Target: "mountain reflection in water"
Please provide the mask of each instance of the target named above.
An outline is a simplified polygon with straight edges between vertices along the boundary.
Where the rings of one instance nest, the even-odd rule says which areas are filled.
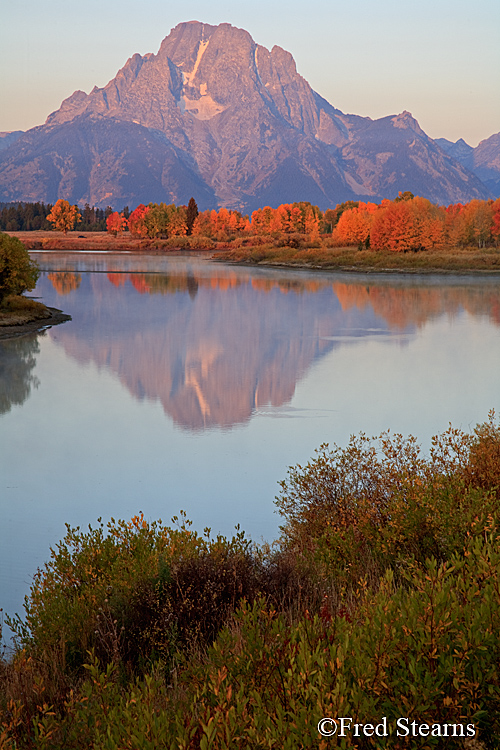
[[[58,328],[52,335],[57,344],[82,364],[91,362],[111,370],[138,400],[160,401],[164,410],[179,426],[193,431],[216,427],[226,428],[246,422],[261,408],[281,406],[291,401],[297,384],[314,362],[339,345],[352,344],[357,337],[384,336],[401,345],[429,320],[443,315],[452,316],[464,310],[473,316],[486,316],[496,325],[500,325],[499,284],[430,281],[401,282],[392,278],[356,281],[352,278],[272,273],[268,275],[211,265],[210,272],[185,263],[180,267],[174,263],[171,273],[144,273],[120,269],[96,273],[52,271],[40,280],[38,290],[45,298],[55,291],[65,299],[59,303],[77,324]]]

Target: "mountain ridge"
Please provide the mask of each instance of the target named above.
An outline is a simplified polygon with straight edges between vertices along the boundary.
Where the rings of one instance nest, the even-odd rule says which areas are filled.
[[[438,145],[480,179],[495,197],[500,197],[500,131],[481,141],[474,149],[461,138],[454,143],[445,139],[437,139]]]
[[[216,26],[192,21],[177,25],[162,42],[157,54],[133,55],[107,84],[90,92],[75,91],[43,124],[21,135],[0,152],[0,201],[39,200],[54,202],[59,196],[78,204],[89,203],[97,206],[159,202],[186,203],[193,194],[201,208],[227,207],[249,212],[263,205],[306,200],[325,208],[346,200],[378,200],[408,189],[441,204],[490,197],[490,191],[470,170],[428,137],[408,111],[376,120],[341,112],[317,93],[297,71],[293,55],[275,45],[270,51],[255,42],[247,31],[223,23]]]

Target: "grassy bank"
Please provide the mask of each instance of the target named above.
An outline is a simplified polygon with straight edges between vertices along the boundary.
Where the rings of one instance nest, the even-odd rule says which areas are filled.
[[[11,621],[20,645],[13,661],[0,663],[1,748],[107,749],[111,750],[296,748],[497,748],[500,729],[500,428],[493,416],[469,435],[453,428],[434,439],[429,456],[422,455],[414,439],[385,435],[372,440],[360,435],[343,448],[323,446],[306,466],[291,467],[276,502],[283,519],[281,537],[273,547],[255,546],[240,532],[230,539],[194,533],[184,518],[174,519],[172,528],[140,516],[83,530],[70,528],[35,579],[26,603],[25,621]],[[381,742],[374,734],[321,737],[317,727],[321,717],[350,717],[361,725],[378,724],[385,717],[390,736]],[[403,716],[428,728],[414,739],[396,736],[397,720]]]
[[[30,333],[34,333],[48,326],[53,326],[71,320],[70,316],[55,308],[50,308],[35,300],[21,296],[8,296],[0,305],[0,340],[16,338]]]
[[[0,305],[0,327],[23,325],[35,321],[50,318],[52,314],[50,309],[43,304],[35,300],[22,296],[12,295],[4,299]]]
[[[56,231],[41,231],[8,232],[8,234],[20,240],[28,250],[45,250],[67,252],[90,251],[122,252],[120,251],[137,252],[168,251],[180,250],[209,250],[217,248],[217,243],[207,238],[193,237],[172,237],[168,239],[147,239],[132,237],[128,232],[115,237],[111,234],[106,232],[70,232],[66,234]],[[221,242],[219,247],[225,246]]]
[[[381,272],[392,271],[421,273],[432,272],[460,273],[467,272],[500,272],[500,249],[496,248],[479,249],[475,248],[448,248],[438,251],[402,252],[360,250],[352,247],[329,247],[327,243],[323,243],[318,247],[309,247],[306,242],[301,248],[280,247],[272,244],[265,245],[235,248],[216,254],[215,258],[228,262],[253,265],[264,265],[346,271]]]

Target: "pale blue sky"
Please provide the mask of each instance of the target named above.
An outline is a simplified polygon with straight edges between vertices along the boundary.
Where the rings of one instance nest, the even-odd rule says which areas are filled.
[[[77,4],[62,0],[17,0],[8,4],[4,1],[0,17],[0,131],[27,129],[43,123],[50,112],[58,108],[62,100],[80,88],[88,93],[95,85],[104,86],[133,53],[157,52],[163,38],[181,21],[196,20],[214,24],[227,22],[247,30],[257,42],[269,48],[276,44],[292,52],[299,72],[316,91],[341,110],[374,118],[409,110],[431,137],[463,138],[473,146],[500,130],[500,0],[422,0],[410,3],[404,0],[360,0],[356,3],[336,0],[281,1],[255,0],[251,3],[238,3],[233,0],[189,1],[172,3],[158,0],[90,0]]]

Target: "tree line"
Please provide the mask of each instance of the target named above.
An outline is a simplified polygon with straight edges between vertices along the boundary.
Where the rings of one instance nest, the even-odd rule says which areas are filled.
[[[500,200],[473,200],[466,204],[457,203],[444,207],[406,191],[393,200],[385,199],[379,204],[360,201],[347,201],[323,212],[309,202],[284,203],[275,208],[268,206],[255,210],[250,216],[225,207],[199,212],[195,199],[191,198],[187,206],[161,203],[140,204],[131,213],[127,206],[121,213],[109,207],[103,210],[86,205],[81,214],[78,208],[61,199],[54,206],[41,204],[21,204],[3,208],[0,214],[0,229],[7,231],[53,228],[65,231],[107,231],[115,236],[128,231],[133,238],[164,239],[179,236],[193,236],[224,242],[244,237],[281,239],[285,245],[297,247],[304,237],[314,243],[326,236],[331,246],[356,246],[360,249],[389,250],[400,252],[438,249],[447,246],[475,246],[480,248],[498,246],[500,238]]]
[[[17,203],[0,203],[0,231],[7,232],[24,231],[51,230],[53,227],[47,218],[54,208],[53,204],[41,202],[31,203],[25,202]],[[113,208],[109,206],[103,209],[87,204],[82,209],[76,208],[81,218],[72,228],[76,231],[106,231],[106,222],[109,215],[113,213]],[[122,211],[128,218],[129,210],[126,206]]]
[[[321,235],[329,235],[329,244],[378,250],[411,251],[438,249],[445,246],[498,246],[500,238],[500,200],[473,200],[466,204],[457,203],[446,207],[433,204],[427,199],[406,192],[399,194],[395,200],[384,200],[379,204],[357,201],[348,201],[324,212],[309,202],[282,204],[275,208],[267,206],[254,211],[250,217],[234,210],[224,208],[199,212],[193,198],[188,207],[160,204],[140,205],[126,219],[124,213],[115,212],[108,217],[107,230],[116,234],[127,229],[135,236],[153,239],[179,235],[199,236],[219,241],[226,241],[245,236],[284,237],[285,244],[295,245],[304,234],[311,241],[319,240]]]

